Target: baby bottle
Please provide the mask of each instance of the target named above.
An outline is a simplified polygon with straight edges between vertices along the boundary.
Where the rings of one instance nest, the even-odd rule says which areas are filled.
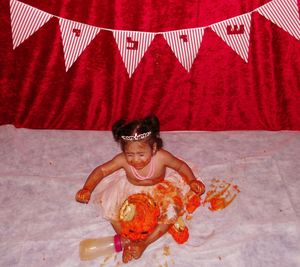
[[[114,236],[109,236],[96,239],[90,239],[82,240],[80,243],[79,247],[79,251],[80,259],[84,261],[91,260],[92,260],[100,256],[108,256],[114,253],[122,251],[122,246],[121,237],[120,235],[116,235]]]

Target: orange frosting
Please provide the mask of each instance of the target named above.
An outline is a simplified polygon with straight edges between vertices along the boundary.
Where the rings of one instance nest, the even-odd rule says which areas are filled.
[[[195,194],[190,197],[188,197],[188,200],[186,204],[186,209],[188,213],[192,213],[199,207],[201,203],[201,199],[199,195],[198,195]]]
[[[168,231],[172,236],[174,239],[178,244],[182,244],[186,242],[188,240],[189,236],[189,232],[187,227],[185,226],[183,230],[178,229],[173,225]]]
[[[124,237],[134,241],[137,240],[145,240],[154,230],[158,223],[158,218],[160,214],[159,207],[155,203],[151,197],[143,193],[135,194],[128,197],[127,201],[122,205],[130,205],[135,207],[133,216],[130,216],[129,221],[120,214],[121,231],[121,235]],[[122,207],[121,210],[122,213]]]

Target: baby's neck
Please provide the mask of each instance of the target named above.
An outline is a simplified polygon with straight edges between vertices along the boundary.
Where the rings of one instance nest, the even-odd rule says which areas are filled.
[[[153,176],[155,172],[155,164],[154,155],[153,157],[152,155],[151,160],[148,165],[147,164],[144,168],[148,166],[149,164],[150,168],[149,166],[149,171],[147,175],[146,176],[140,175],[136,169],[132,166],[130,164],[130,169],[134,177],[139,180],[151,179]]]

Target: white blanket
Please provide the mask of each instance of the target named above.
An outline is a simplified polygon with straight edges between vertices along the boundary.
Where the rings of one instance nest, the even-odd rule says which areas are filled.
[[[300,266],[300,229],[299,225],[300,205],[300,136],[299,132],[230,131],[226,132],[163,132],[162,136],[167,150],[189,162],[193,162],[199,169],[199,175],[208,187],[215,178],[236,184],[241,191],[228,207],[220,211],[210,211],[208,205],[201,206],[195,213],[189,224],[190,238],[184,245],[178,245],[168,233],[147,248],[141,259],[132,261],[124,266],[150,267],[159,266],[210,266]],[[110,132],[100,131],[70,131],[17,129],[10,125],[2,125],[0,131],[0,266],[52,266],[123,266],[122,259],[121,253],[106,257],[100,257],[92,261],[80,261],[78,250],[80,240],[115,234],[109,223],[98,216],[93,205],[78,204],[73,197],[83,184],[88,174],[98,165],[106,161],[119,152],[119,147],[113,140]]]

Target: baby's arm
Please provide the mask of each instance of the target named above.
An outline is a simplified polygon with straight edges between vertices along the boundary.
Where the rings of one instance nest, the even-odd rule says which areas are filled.
[[[197,180],[193,172],[189,166],[183,161],[179,159],[166,150],[160,150],[161,152],[161,156],[166,166],[171,168],[178,172],[183,178],[190,186],[192,191],[193,191],[198,194],[203,194],[205,191],[205,185],[199,180]]]
[[[76,195],[76,199],[78,202],[87,203],[89,202],[90,196],[93,191],[103,178],[118,170],[119,169],[123,166],[123,162],[124,160],[122,154],[119,154],[111,160],[95,168],[88,177],[82,189],[78,191]]]

